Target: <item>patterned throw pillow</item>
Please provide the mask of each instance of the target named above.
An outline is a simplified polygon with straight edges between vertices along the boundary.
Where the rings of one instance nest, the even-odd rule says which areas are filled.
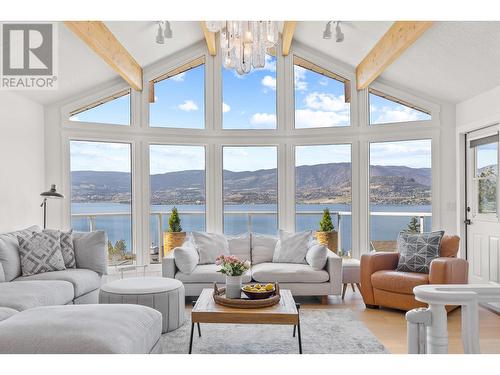
[[[440,246],[441,240],[444,234],[444,231],[439,231],[427,233],[417,233],[417,234],[405,232],[404,231],[399,234],[397,242],[398,250],[400,254],[397,271],[425,273],[429,273],[430,265],[433,259],[439,257],[440,253]]]
[[[74,250],[73,237],[72,232],[73,234],[73,229],[67,232],[56,230],[48,229],[44,229],[43,232],[46,233],[51,233],[57,236],[60,236],[60,241],[61,251],[66,268],[76,268],[76,259]]]
[[[19,251],[21,263],[22,275],[27,276],[46,272],[62,270],[66,269],[61,251],[60,240],[59,236],[53,233],[43,233],[33,232],[31,236],[18,236],[19,246]]]

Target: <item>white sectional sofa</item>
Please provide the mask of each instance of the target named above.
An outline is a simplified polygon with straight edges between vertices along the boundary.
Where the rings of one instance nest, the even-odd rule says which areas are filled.
[[[273,256],[278,237],[253,233],[237,236],[226,236],[230,254],[236,256],[241,260],[251,260],[251,268],[244,274],[242,279],[243,283],[258,282],[262,283],[279,282],[281,288],[290,289],[294,296],[324,296],[341,294],[342,270],[342,259],[332,252],[328,250],[327,261],[324,269],[315,270],[308,264],[284,263],[273,263]],[[220,267],[213,264],[198,264],[190,274],[180,272],[176,264],[175,249],[163,258],[162,265],[162,272],[164,277],[174,278],[182,281],[185,287],[186,296],[198,296],[204,288],[212,288],[214,282],[225,284],[225,276],[217,271]]]
[[[162,314],[149,307],[134,305],[97,305],[102,275],[107,273],[107,239],[105,233],[101,231],[87,233],[73,232],[74,248],[77,268],[41,273],[25,277],[21,276],[21,268],[17,235],[42,230],[38,227],[34,226],[23,230],[0,235],[0,354],[35,353],[52,353],[56,354],[71,353],[146,353],[158,352],[162,325]]]

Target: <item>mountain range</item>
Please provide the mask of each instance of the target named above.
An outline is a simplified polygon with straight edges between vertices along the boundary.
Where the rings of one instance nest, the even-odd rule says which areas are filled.
[[[370,178],[371,203],[402,204],[426,204],[430,202],[431,168],[413,168],[402,166],[370,166]],[[300,166],[296,168],[296,194],[298,203],[349,203],[351,198],[351,163],[330,163],[326,164]],[[81,171],[71,172],[72,183],[72,202],[89,202],[108,201],[125,203],[130,201],[131,181],[130,172]],[[277,192],[277,169],[264,169],[262,170],[237,172],[224,170],[224,198],[226,204],[259,204],[276,202]],[[153,204],[194,204],[204,202],[204,186],[205,172],[201,170],[186,170],[152,175],[150,181]]]

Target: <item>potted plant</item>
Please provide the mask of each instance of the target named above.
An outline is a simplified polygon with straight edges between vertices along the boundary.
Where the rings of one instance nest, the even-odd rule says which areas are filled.
[[[236,257],[232,255],[227,256],[221,255],[216,258],[215,264],[222,267],[216,272],[220,272],[226,276],[226,298],[241,298],[242,278],[242,274],[251,267],[249,261],[242,262]]]
[[[176,247],[182,246],[186,236],[186,232],[182,232],[181,221],[176,207],[172,207],[171,214],[169,220],[169,231],[164,233],[164,255],[171,251]]]
[[[329,209],[325,208],[323,211],[323,215],[320,221],[319,226],[319,231],[316,232],[316,237],[319,243],[325,245],[329,249],[335,253],[337,253],[338,245],[338,233],[334,230],[334,226],[331,217]]]

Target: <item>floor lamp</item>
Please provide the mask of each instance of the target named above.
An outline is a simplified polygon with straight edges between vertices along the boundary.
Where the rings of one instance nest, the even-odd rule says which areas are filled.
[[[42,203],[40,207],[43,207],[43,228],[46,229],[47,215],[47,199],[60,199],[64,198],[64,196],[56,191],[56,185],[52,183],[50,190],[45,192],[42,192],[40,195],[44,198]]]

